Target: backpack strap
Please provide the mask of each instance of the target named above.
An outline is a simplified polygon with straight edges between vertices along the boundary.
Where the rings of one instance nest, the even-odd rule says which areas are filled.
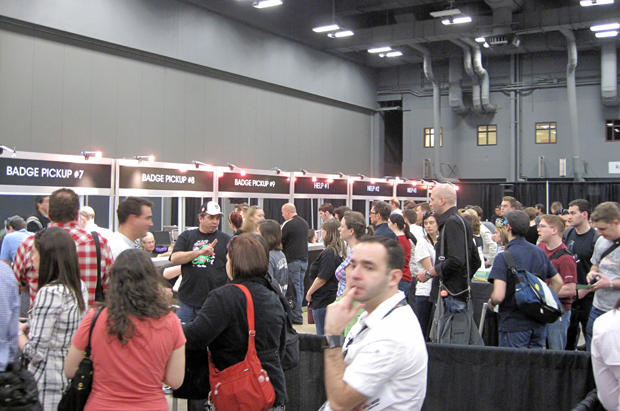
[[[94,241],[96,249],[97,263],[97,276],[95,294],[95,301],[103,301],[104,299],[103,290],[101,282],[101,249],[99,237],[97,231],[91,231],[91,235]]]
[[[503,253],[505,259],[509,269],[513,271],[516,269],[516,265],[515,264],[512,256],[510,252],[506,249]]]
[[[567,248],[563,248],[558,250],[557,250],[548,258],[552,261],[557,259],[564,255],[568,255],[573,256],[573,253],[569,250]]]
[[[603,259],[617,248],[620,246],[620,238],[619,238],[614,241],[614,242],[608,249],[604,251],[600,258],[600,261],[604,260]]]

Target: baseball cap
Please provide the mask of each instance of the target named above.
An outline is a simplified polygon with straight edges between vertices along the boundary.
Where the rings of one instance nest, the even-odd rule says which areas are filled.
[[[217,203],[213,201],[210,201],[205,203],[201,206],[200,211],[201,214],[218,215],[223,215],[223,214],[220,207]]]
[[[512,230],[513,234],[522,236],[528,232],[530,225],[530,219],[528,215],[524,212],[520,210],[511,210],[505,214],[505,217]]]

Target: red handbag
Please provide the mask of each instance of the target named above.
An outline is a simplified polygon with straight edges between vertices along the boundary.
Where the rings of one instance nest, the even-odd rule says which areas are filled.
[[[248,350],[244,360],[221,371],[216,368],[212,360],[211,352],[209,352],[209,370],[211,391],[210,398],[217,411],[265,411],[272,407],[275,400],[275,392],[266,371],[262,367],[255,348],[255,338],[254,307],[252,297],[248,289],[244,285],[233,284],[240,288],[246,296],[248,325],[249,329]]]

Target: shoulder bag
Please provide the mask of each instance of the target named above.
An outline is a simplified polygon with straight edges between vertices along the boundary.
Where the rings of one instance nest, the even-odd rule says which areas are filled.
[[[467,276],[467,288],[460,292],[454,294],[445,288],[439,279],[440,290],[445,290],[450,296],[456,296],[464,293],[468,293],[467,306],[464,311],[457,313],[445,312],[444,308],[443,297],[438,293],[433,320],[429,336],[431,342],[447,344],[455,344],[484,346],[484,342],[477,327],[473,318],[474,310],[473,311],[471,292],[470,256],[469,241],[467,237],[467,230],[464,219],[459,216],[456,216],[463,226],[465,238],[465,248]],[[444,224],[441,235],[440,252],[437,258],[445,257],[445,245]]]
[[[507,250],[503,252],[508,267],[515,279],[515,298],[518,308],[529,317],[543,324],[554,323],[563,313],[563,307],[554,291],[549,288],[547,284],[538,277],[524,269],[520,269],[516,268],[514,261],[509,251]]]
[[[275,400],[275,392],[267,373],[262,367],[256,352],[255,343],[254,308],[252,296],[245,286],[238,284],[233,284],[242,290],[246,298],[248,327],[249,331],[248,342],[248,350],[244,360],[221,371],[216,368],[213,362],[211,352],[209,352],[209,368],[211,392],[209,397],[216,410],[227,411],[265,411],[272,407]]]
[[[6,370],[0,373],[0,410],[44,411],[39,401],[37,385],[33,375],[20,360],[8,364]]]
[[[58,406],[58,411],[81,411],[84,409],[92,388],[93,376],[94,369],[91,357],[91,339],[93,330],[98,317],[104,307],[100,306],[97,310],[93,317],[92,322],[90,327],[88,343],[85,350],[85,355],[80,363],[75,375],[64,392]]]

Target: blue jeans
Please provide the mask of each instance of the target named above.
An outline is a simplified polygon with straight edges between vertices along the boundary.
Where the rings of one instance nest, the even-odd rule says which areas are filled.
[[[425,342],[428,338],[428,335],[430,326],[433,303],[429,300],[429,296],[419,296],[415,296],[415,298],[418,319],[424,336]]]
[[[502,331],[499,332],[499,347],[516,348],[543,349],[546,341],[546,326],[543,324],[531,330],[525,331],[508,332]]]
[[[464,311],[467,307],[467,303],[456,299],[452,297],[448,296],[443,299],[444,302],[445,312],[456,313],[458,313]]]
[[[589,353],[591,350],[591,344],[593,332],[593,325],[595,320],[600,316],[606,312],[592,306],[588,320],[585,333],[586,349]]]
[[[301,323],[303,322],[302,309],[302,304],[305,298],[304,281],[305,274],[308,266],[308,262],[297,260],[288,263],[288,274],[292,279],[294,283],[297,296],[297,304],[295,308],[291,313],[292,321]]]
[[[201,307],[189,305],[181,302],[179,302],[180,310],[176,313],[182,323],[188,323],[195,319],[197,315],[201,308]]]
[[[567,333],[570,322],[571,312],[570,310],[567,310],[557,321],[551,324],[546,324],[547,342],[548,348],[551,350],[565,350],[567,341]]]
[[[312,308],[312,311],[315,323],[316,329],[316,334],[319,335],[324,335],[324,330],[325,320],[326,310],[327,306],[322,308]]]
[[[402,290],[407,296],[408,291],[410,288],[412,284],[412,282],[411,281],[407,282],[402,280],[400,282],[399,280],[398,288],[401,292]]]

